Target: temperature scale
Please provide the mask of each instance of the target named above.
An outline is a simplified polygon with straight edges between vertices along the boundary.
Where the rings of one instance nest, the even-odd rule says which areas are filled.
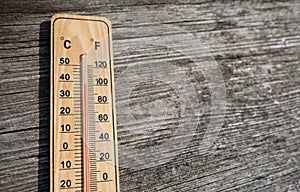
[[[110,22],[107,18],[92,16],[84,16],[60,14],[52,16],[51,27],[51,129],[50,133],[51,137],[50,160],[50,192],[57,192],[63,191],[72,192],[119,192],[119,186],[117,152],[117,142],[114,93],[114,79],[112,53],[111,26]]]

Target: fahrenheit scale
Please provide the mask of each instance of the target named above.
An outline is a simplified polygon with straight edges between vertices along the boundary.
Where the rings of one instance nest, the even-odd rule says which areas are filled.
[[[51,129],[50,133],[51,137],[50,160],[50,192],[66,191],[71,192],[119,192],[119,186],[117,152],[117,145],[116,124],[114,102],[114,83],[112,54],[111,29],[111,25],[108,19],[102,17],[59,14],[52,17],[51,26]]]

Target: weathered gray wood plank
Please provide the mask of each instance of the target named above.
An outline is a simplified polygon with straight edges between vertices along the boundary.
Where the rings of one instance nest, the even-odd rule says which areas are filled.
[[[49,51],[49,22],[51,15],[61,12],[79,14],[100,15],[109,18],[113,24],[113,36],[115,69],[118,92],[131,92],[130,97],[117,95],[118,106],[134,115],[135,121],[124,122],[122,114],[118,114],[118,129],[120,165],[121,191],[196,191],[273,191],[300,191],[300,67],[299,63],[300,51],[300,4],[297,0],[283,1],[238,1],[230,2],[204,1],[200,0],[194,1],[66,1],[50,3],[46,1],[10,1],[0,1],[0,102],[0,191],[48,191],[49,187]],[[212,86],[203,71],[195,73],[189,71],[194,62],[185,53],[196,54],[202,47],[189,44],[186,34],[183,29],[209,48],[209,52],[204,52],[203,58],[213,58],[222,74],[226,88],[226,108],[224,122],[212,146],[204,153],[200,150],[210,118],[216,122],[222,115],[212,110]],[[186,77],[190,78],[199,102],[200,113],[193,116],[191,121],[187,118],[179,121],[183,111],[177,98],[178,94],[173,86],[155,79],[151,82],[142,82],[131,91],[119,86],[121,77],[130,67],[143,66],[140,74],[133,74],[129,79],[138,79],[153,73],[155,62],[161,63],[162,69],[167,63],[176,68],[175,75],[167,78],[177,81]],[[176,149],[179,153],[164,164],[155,163],[143,168],[136,167],[136,161],[129,165],[127,157],[138,158],[138,155],[127,149],[134,146],[143,151],[168,141],[168,136],[182,124],[193,129],[194,133],[186,134],[193,139],[182,149]],[[148,45],[142,42],[156,42],[156,38],[187,44],[184,48],[172,49],[166,44]],[[167,149],[159,148],[154,154],[164,154]],[[164,157],[157,155],[157,162],[164,162]],[[198,118],[199,122],[197,127],[192,127]],[[181,135],[174,135],[175,139],[181,140]],[[124,103],[130,103],[126,109]],[[161,74],[169,74],[167,70]],[[165,129],[158,131],[157,127]]]

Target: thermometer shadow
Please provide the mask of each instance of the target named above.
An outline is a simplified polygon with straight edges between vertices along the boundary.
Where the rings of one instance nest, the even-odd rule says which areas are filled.
[[[50,21],[45,21],[40,24],[39,37],[39,139],[38,170],[38,191],[40,192],[49,191],[49,187],[50,163],[50,153],[49,155],[50,147],[50,25],[51,25]]]

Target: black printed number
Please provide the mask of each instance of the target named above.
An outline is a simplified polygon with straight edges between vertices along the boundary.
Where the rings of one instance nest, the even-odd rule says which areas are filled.
[[[106,68],[107,66],[107,65],[106,61],[95,61],[96,67],[99,68]]]
[[[103,174],[102,178],[103,176],[103,180],[107,180],[108,178],[108,174],[107,173],[103,173]]]
[[[68,58],[60,58],[60,64],[69,64],[70,63],[70,59]]]
[[[107,97],[105,96],[98,96],[98,102],[101,103],[106,103],[107,101]]]
[[[61,74],[59,78],[63,81],[69,81],[70,79],[70,74]]]
[[[61,180],[61,188],[71,187],[71,180]]]
[[[69,124],[62,124],[61,126],[62,132],[68,131],[67,132],[71,130],[71,125]]]
[[[61,164],[63,169],[66,168],[71,168],[71,161],[67,160],[69,161],[62,161]]]
[[[109,140],[109,134],[107,133],[101,133],[99,137],[99,139],[104,140]]]
[[[96,78],[96,84],[100,86],[103,86],[108,84],[108,79],[106,78]]]
[[[60,107],[60,114],[69,114],[71,111],[70,107]]]
[[[63,149],[66,150],[67,150],[69,146],[67,142],[64,142],[63,145]]]
[[[69,90],[60,90],[60,97],[69,97],[71,94]]]
[[[100,153],[100,160],[109,160],[110,156],[111,155],[107,152],[105,153]]]
[[[99,121],[108,121],[108,115],[106,114],[99,114],[98,117]]]

